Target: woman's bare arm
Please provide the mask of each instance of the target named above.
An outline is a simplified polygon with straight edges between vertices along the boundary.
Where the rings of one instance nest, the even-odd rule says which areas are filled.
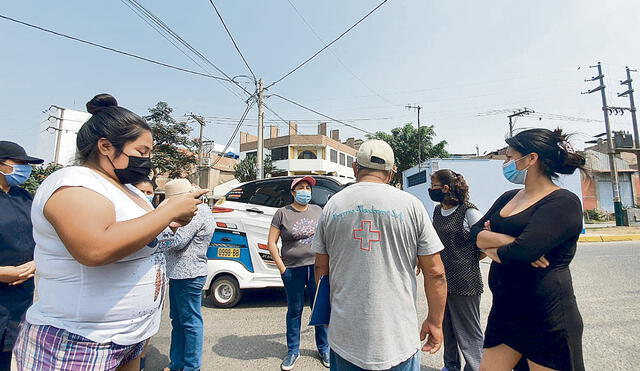
[[[101,266],[115,262],[141,249],[152,241],[175,219],[188,213],[189,208],[188,203],[193,204],[192,213],[198,201],[193,198],[184,197],[164,206],[158,208],[141,217],[122,222],[116,222],[114,206],[109,200],[96,192],[82,187],[63,187],[53,194],[44,207],[44,215],[54,228],[67,249],[74,258],[83,265],[92,266]]]

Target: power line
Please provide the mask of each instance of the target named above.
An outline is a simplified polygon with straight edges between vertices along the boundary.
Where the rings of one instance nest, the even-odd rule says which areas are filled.
[[[163,28],[156,23],[148,19],[145,15],[146,9],[142,10],[136,6],[139,4],[129,1],[125,0],[121,0],[122,3],[128,7],[143,21],[153,29],[161,36],[170,43],[183,54],[204,71],[208,72],[206,68],[204,67],[190,55],[185,51],[173,40],[169,37],[163,32]]]
[[[117,49],[96,43],[58,32],[35,25],[0,14],[0,18],[16,23],[35,29],[58,36],[82,43],[106,50],[120,54],[165,67],[188,73],[201,76],[223,81],[234,82],[229,78],[224,78],[205,73],[195,71],[172,65],[154,60]]]
[[[224,20],[221,14],[212,0],[208,0],[214,9],[219,18],[234,46],[237,51],[248,69],[256,82],[257,78],[238,46],[229,29],[224,21]]]
[[[185,40],[172,29],[158,17],[153,13],[135,0],[127,0],[141,10],[155,23],[163,29],[172,37],[178,41],[188,49],[203,60],[209,64],[228,79],[231,80],[231,77],[220,68],[203,55],[189,43]]]
[[[372,117],[370,118],[357,118],[343,119],[342,121],[350,122],[367,121],[372,121],[391,120],[395,118],[389,117]],[[233,121],[234,126],[237,122],[237,118],[217,116],[202,116],[203,118],[212,120],[216,122],[224,122]],[[290,121],[294,121],[298,123],[298,125],[306,125],[311,126],[321,121],[321,120],[317,119],[290,119]],[[171,116],[177,119],[181,119],[188,118],[188,116]],[[282,120],[271,119],[273,120],[265,120],[265,122],[276,122]],[[246,119],[245,121],[255,122],[258,119]],[[300,123],[302,122],[310,122],[308,123]]]
[[[299,107],[314,113],[318,115],[326,118],[335,122],[340,123],[344,125],[365,133],[373,135],[373,133],[366,130],[340,120],[338,120],[322,113],[291,100],[278,94],[272,94],[272,96],[274,96],[286,101]]]
[[[223,154],[226,153],[231,144],[235,138],[243,123],[244,119],[245,119],[254,103],[253,99],[251,102],[247,104],[246,108],[241,117],[232,135],[225,146],[222,152]],[[212,165],[212,167],[216,165],[220,160],[223,157],[221,156],[220,155]]]
[[[175,40],[196,56],[222,74],[231,82],[244,91],[248,96],[253,95],[236,82],[226,73],[209,59],[206,57],[185,40],[152,12],[139,3],[135,0],[127,0],[135,9],[131,9],[162,36],[175,46],[179,50],[200,67],[206,71],[206,69],[185,52],[172,41],[166,35],[172,39]],[[243,97],[237,94],[226,86],[224,88],[243,101],[246,101]],[[152,23],[147,22],[146,19],[149,19]]]
[[[357,80],[368,90],[374,95],[391,105],[395,105],[394,103],[380,94],[363,81],[364,80],[354,73],[352,69],[348,67],[336,53],[330,50],[331,53],[347,72],[350,74]],[[315,30],[302,14],[297,8],[291,0],[287,0],[290,5],[298,16],[320,42],[324,45],[326,43],[323,39]]]
[[[383,0],[382,2],[360,19],[354,24],[332,41],[315,53],[292,70],[280,78],[269,85],[265,89],[270,88],[295,72],[314,58],[322,52],[328,48],[353,29],[388,1],[389,0]]]

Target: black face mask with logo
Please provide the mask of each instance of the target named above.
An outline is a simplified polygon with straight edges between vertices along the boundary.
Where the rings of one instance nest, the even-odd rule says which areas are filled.
[[[441,202],[445,199],[446,195],[446,194],[441,188],[439,189],[430,189],[428,190],[429,196],[433,202]]]
[[[122,153],[129,158],[128,166],[123,169],[117,169],[115,167],[110,159],[109,160],[114,168],[114,172],[118,179],[123,184],[133,184],[148,179],[149,174],[153,166],[149,157],[145,157],[130,156]]]

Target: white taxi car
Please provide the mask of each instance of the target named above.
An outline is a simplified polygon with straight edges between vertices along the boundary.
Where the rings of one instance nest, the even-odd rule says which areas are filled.
[[[292,180],[296,177],[275,177],[262,180],[253,181],[242,184],[233,189],[212,208],[216,221],[216,229],[207,252],[208,262],[208,275],[205,285],[206,295],[211,297],[214,304],[219,307],[228,308],[235,306],[241,298],[243,289],[251,289],[283,286],[279,272],[267,248],[268,233],[273,216],[278,209],[293,202],[290,187]],[[314,176],[318,183],[313,187],[311,203],[323,207],[332,196],[353,180],[348,178],[321,176]]]

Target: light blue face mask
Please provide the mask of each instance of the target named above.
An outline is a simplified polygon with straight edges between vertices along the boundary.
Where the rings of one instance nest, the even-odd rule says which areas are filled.
[[[6,164],[12,167],[13,171],[10,173],[5,173],[0,171],[0,173],[4,175],[7,182],[9,186],[14,187],[12,186],[17,186],[23,184],[30,176],[32,172],[32,166],[28,164],[22,164],[10,165]]]
[[[154,197],[154,195],[146,195],[146,198],[150,201],[148,202],[153,203]]]
[[[519,184],[521,185],[525,183],[527,172],[528,167],[522,170],[517,170],[516,162],[524,158],[524,157],[517,160],[512,160],[504,164],[503,165],[503,174],[506,179],[510,182],[515,184]]]
[[[311,200],[312,198],[312,194],[310,190],[297,190],[295,194],[295,201],[299,204],[303,205],[307,205]]]

